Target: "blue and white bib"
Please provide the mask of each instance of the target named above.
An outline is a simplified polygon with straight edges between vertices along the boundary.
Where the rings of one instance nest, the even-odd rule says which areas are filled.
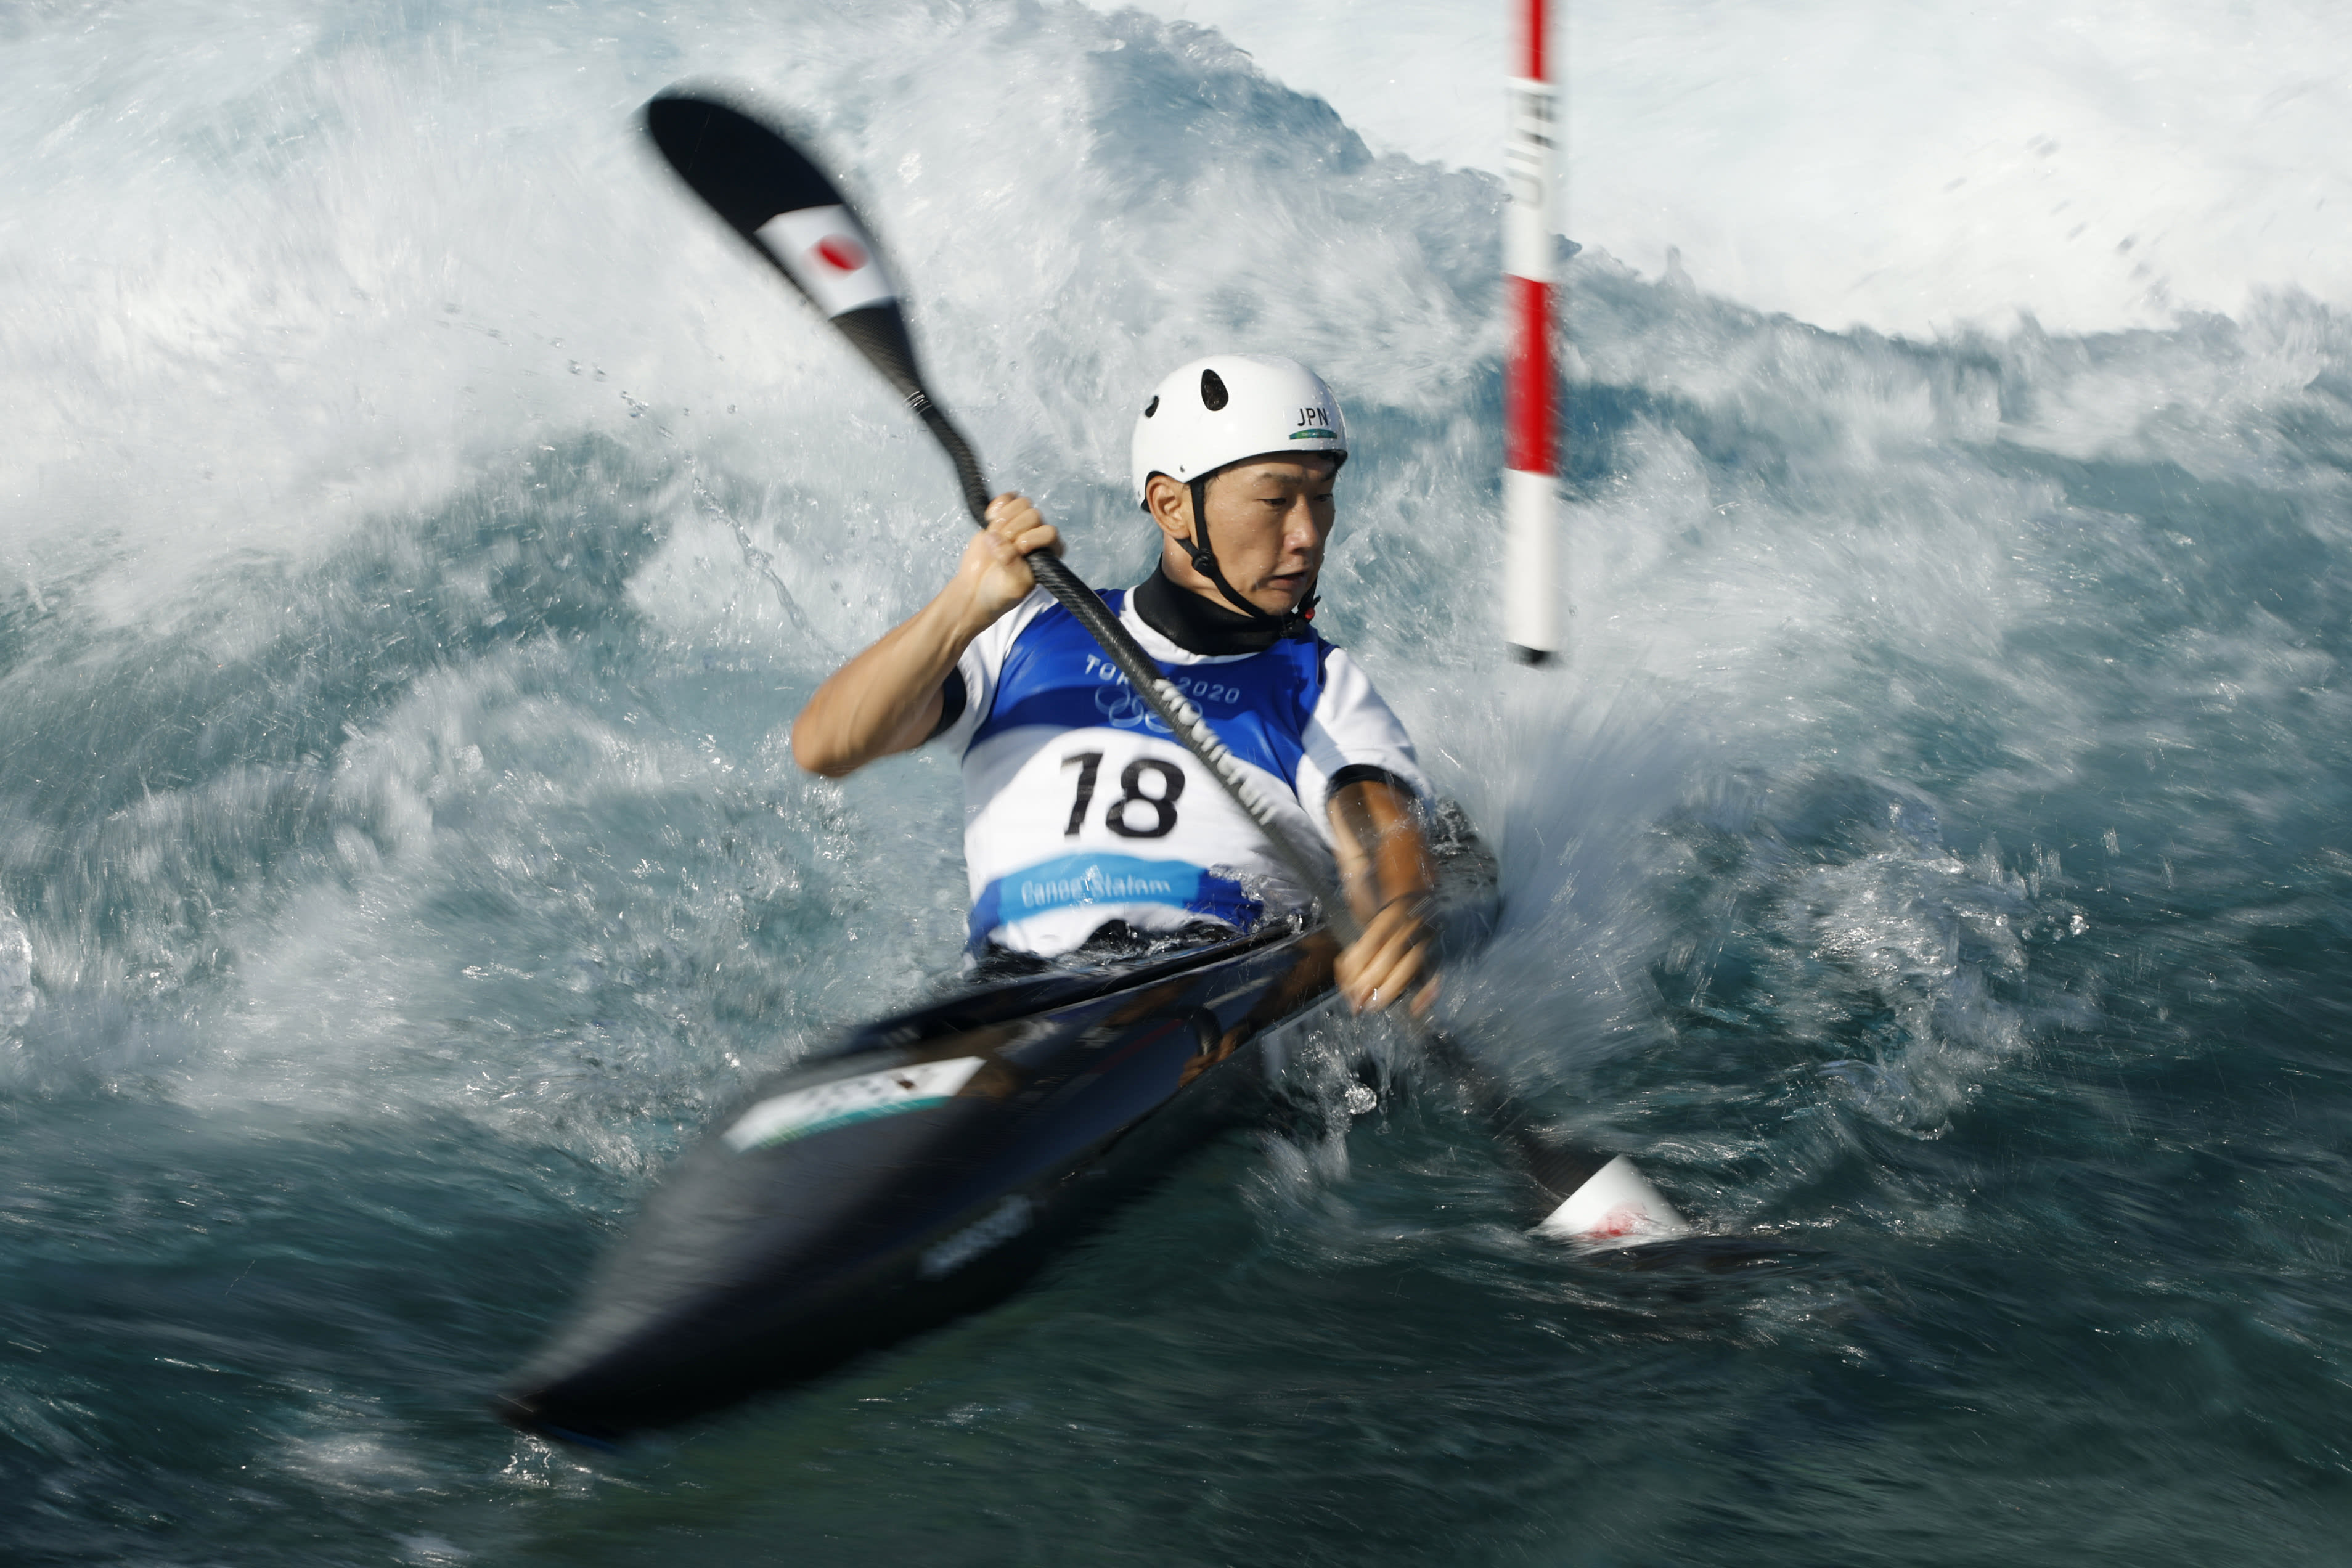
[[[1051,955],[1075,948],[1104,922],[1119,919],[1145,931],[1168,931],[1204,920],[1246,930],[1267,910],[1296,910],[1308,900],[1273,855],[1261,831],[1146,708],[1076,620],[1040,590],[979,637],[959,662],[968,701],[944,735],[962,752],[971,942]],[[1123,591],[1101,595],[1310,842],[1328,847],[1330,828],[1324,804],[1331,777],[1348,766],[1377,766],[1426,793],[1408,736],[1348,655],[1318,638],[1284,641],[1258,654],[1197,656],[1174,645],[1135,616]]]

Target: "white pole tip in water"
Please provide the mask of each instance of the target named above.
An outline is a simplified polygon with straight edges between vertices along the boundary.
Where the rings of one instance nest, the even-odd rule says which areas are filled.
[[[1626,1156],[1620,1155],[1609,1161],[1535,1227],[1535,1234],[1595,1249],[1635,1245],[1691,1235],[1693,1228]]]

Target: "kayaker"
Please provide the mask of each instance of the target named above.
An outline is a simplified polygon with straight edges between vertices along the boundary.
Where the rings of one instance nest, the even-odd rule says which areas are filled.
[[[1062,548],[1057,532],[1024,497],[997,496],[948,584],[928,605],[834,673],[811,698],[791,732],[795,762],[830,778],[938,739],[961,753],[973,952],[998,967],[1083,952],[1114,953],[1192,934],[1212,941],[1307,903],[1252,822],[1148,710],[1076,621],[1035,584],[1025,556]],[[1163,535],[1160,567],[1135,589],[1101,595],[1276,801],[1328,849],[1366,934],[1336,959],[1335,978],[1350,1006],[1378,1010],[1412,990],[1422,1007],[1435,991],[1427,901],[1433,878],[1419,816],[1428,792],[1407,732],[1357,665],[1312,629],[1318,576],[1336,521],[1335,482],[1349,449],[1340,407],[1318,375],[1287,359],[1221,353],[1171,372],[1141,408],[1132,443],[1133,493]]]

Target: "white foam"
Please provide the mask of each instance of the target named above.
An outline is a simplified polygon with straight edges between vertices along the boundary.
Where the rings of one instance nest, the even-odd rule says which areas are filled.
[[[2104,0],[1963,9],[1843,0],[1660,6],[1637,0],[1553,0],[1554,26],[1565,35],[1568,232],[1659,276],[1679,264],[1706,289],[1822,324],[1916,333],[2031,310],[2050,329],[2082,331],[2167,322],[2180,306],[2238,311],[2251,286],[2298,286],[2336,302],[2352,301],[2352,264],[2339,237],[2352,192],[2352,34],[2334,7],[2292,0],[2130,4]],[[1280,79],[1327,99],[1377,146],[1500,173],[1502,92],[1516,5],[1418,0],[1307,0],[1276,7],[1232,0],[1155,0],[1147,9],[1216,26]]]

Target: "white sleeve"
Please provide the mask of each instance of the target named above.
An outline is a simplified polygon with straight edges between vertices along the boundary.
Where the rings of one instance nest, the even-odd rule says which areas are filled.
[[[1334,647],[1325,658],[1323,688],[1304,734],[1304,752],[1298,767],[1297,791],[1300,801],[1327,838],[1331,829],[1325,803],[1334,777],[1345,768],[1359,766],[1377,768],[1394,776],[1425,802],[1430,787],[1420,768],[1412,741],[1399,720],[1349,655]]]
[[[930,738],[944,741],[958,755],[969,747],[974,734],[991,711],[1000,672],[1015,639],[1037,615],[1055,603],[1049,593],[1039,587],[978,635],[960,657],[956,668],[963,682],[965,700],[961,712]]]

